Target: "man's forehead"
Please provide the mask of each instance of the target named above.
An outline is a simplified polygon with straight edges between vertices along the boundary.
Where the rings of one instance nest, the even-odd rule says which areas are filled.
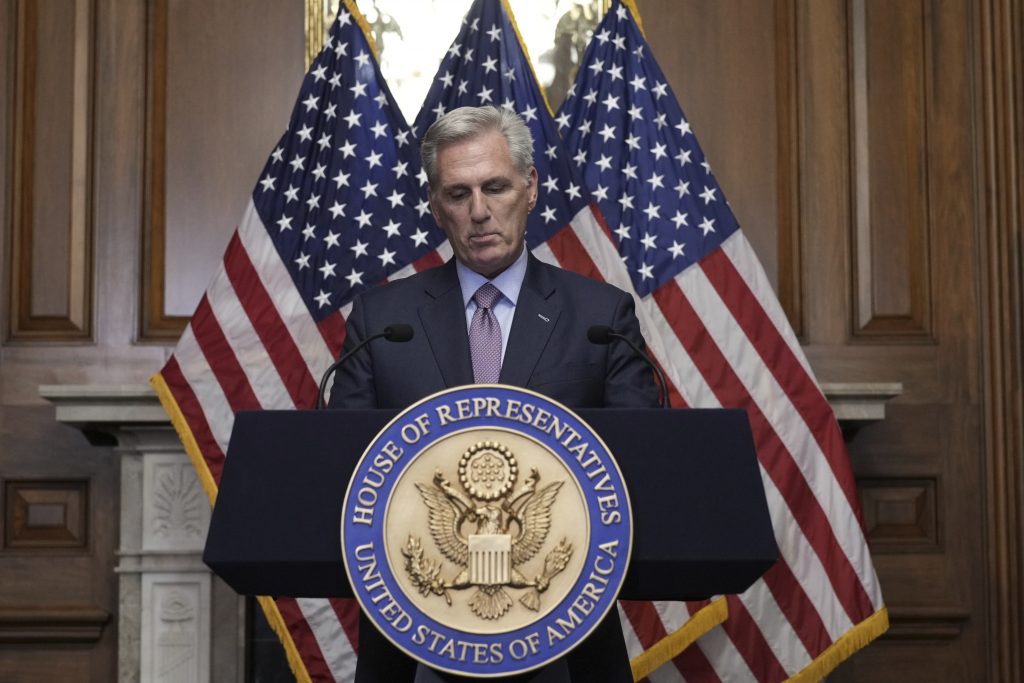
[[[477,180],[482,175],[490,177],[509,177],[518,175],[505,139],[498,131],[492,131],[450,143],[440,148],[437,155],[439,176],[442,184],[449,184],[470,176]]]
[[[506,138],[496,129],[487,129],[438,146],[437,157],[460,157],[470,154],[484,152],[489,156],[505,157],[511,160],[511,155]]]

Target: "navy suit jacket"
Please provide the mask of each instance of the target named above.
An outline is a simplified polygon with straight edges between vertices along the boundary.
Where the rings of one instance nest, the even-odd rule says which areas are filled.
[[[516,306],[499,382],[532,389],[573,408],[610,407],[657,407],[657,391],[650,369],[621,340],[599,346],[587,340],[587,329],[600,323],[628,336],[642,348],[643,343],[631,296],[617,288],[544,263],[529,254],[525,277]],[[344,350],[393,323],[409,323],[415,332],[411,341],[402,344],[377,339],[339,370],[328,404],[334,408],[401,408],[445,388],[473,383],[465,310],[454,259],[446,264],[368,291],[356,297],[347,322]]]

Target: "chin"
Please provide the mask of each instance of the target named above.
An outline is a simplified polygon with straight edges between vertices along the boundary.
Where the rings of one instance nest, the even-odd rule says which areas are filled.
[[[478,256],[470,260],[469,262],[477,272],[483,273],[501,270],[511,264],[512,260],[505,255],[489,257],[482,258]]]
[[[477,272],[483,275],[489,279],[491,279],[508,267],[512,263],[502,260],[484,262],[476,261],[472,267]]]

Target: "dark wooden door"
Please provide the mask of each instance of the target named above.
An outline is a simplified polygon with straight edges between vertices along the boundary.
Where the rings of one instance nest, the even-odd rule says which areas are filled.
[[[1019,442],[1019,428],[993,426],[992,411],[1008,408],[1020,415],[1019,330],[994,357],[991,339],[1020,321],[1019,176],[1020,81],[1006,72],[1020,57],[1020,10],[1001,2],[850,0],[722,0],[715,2],[639,1],[649,41],[751,242],[758,252],[821,382],[902,382],[904,393],[889,405],[886,419],[850,435],[848,445],[858,481],[871,548],[893,624],[888,633],[839,669],[829,680],[912,681],[1012,680],[1019,673],[1020,603],[1019,545],[1020,461],[1004,445]],[[1017,186],[992,199],[983,186],[995,177],[985,165],[1000,163],[1003,182],[1017,178]],[[996,296],[1004,296],[1000,324],[986,314]],[[994,126],[1003,131],[1001,146],[985,135]],[[1010,207],[1003,217],[988,214],[1000,207]],[[1001,242],[1012,251],[1000,258]]]

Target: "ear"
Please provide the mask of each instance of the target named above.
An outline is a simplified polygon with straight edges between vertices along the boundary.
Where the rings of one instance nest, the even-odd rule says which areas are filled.
[[[448,227],[441,219],[441,215],[436,207],[434,194],[428,190],[428,203],[430,210],[435,222],[445,235],[450,242],[452,241],[452,237]]]
[[[531,166],[527,180],[528,204],[529,209],[532,210],[536,204],[538,195],[538,173],[535,166]]]
[[[435,205],[435,197],[434,192],[428,189],[428,194],[427,196],[429,209],[435,221],[438,226],[443,228],[440,220],[438,211]]]

